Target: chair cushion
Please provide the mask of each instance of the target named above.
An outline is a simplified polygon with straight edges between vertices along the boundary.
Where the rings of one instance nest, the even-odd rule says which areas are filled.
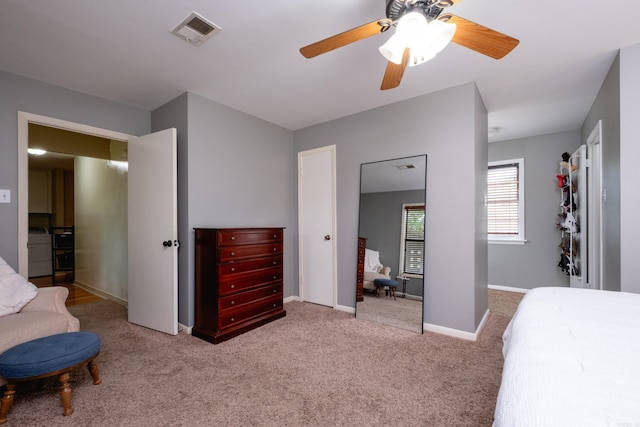
[[[395,280],[385,279],[376,279],[375,278],[374,283],[376,286],[383,286],[396,287],[399,285],[398,284]]]
[[[0,376],[10,379],[21,379],[43,375],[71,367],[86,360],[100,352],[100,339],[98,335],[92,332],[71,332],[48,336],[20,344],[6,351],[0,355]]]
[[[33,312],[22,312],[5,316],[0,319],[0,353],[25,342],[43,337],[67,332],[68,324],[68,318],[62,314],[50,311],[37,311]]]

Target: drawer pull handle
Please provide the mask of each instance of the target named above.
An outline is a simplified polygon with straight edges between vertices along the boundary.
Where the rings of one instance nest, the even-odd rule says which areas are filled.
[[[273,261],[273,265],[277,265],[277,261]]]
[[[236,286],[232,284],[231,286],[230,284],[230,289],[234,289],[235,287]]]
[[[235,252],[231,252],[230,255],[230,256],[234,256],[235,254]]]
[[[235,270],[235,268],[233,267],[229,270],[232,272],[236,271]]]
[[[273,250],[275,253],[277,250],[277,248],[274,247]]]
[[[274,302],[273,307],[277,307],[277,304],[275,303]]]
[[[276,279],[278,277],[275,275],[274,274],[273,279]]]
[[[278,237],[277,236],[276,234],[273,234],[273,237],[274,239]]]
[[[230,322],[234,322],[235,320],[235,318],[231,318],[230,321]]]
[[[235,303],[236,302],[232,300],[230,303],[230,305],[234,305]]]
[[[233,240],[231,241],[235,240],[235,236],[231,236],[230,240]]]
[[[277,293],[277,290],[275,289],[273,289],[273,293]]]

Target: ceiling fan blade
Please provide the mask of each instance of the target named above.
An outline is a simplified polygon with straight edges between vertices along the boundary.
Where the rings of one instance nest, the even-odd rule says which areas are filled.
[[[446,22],[456,24],[457,28],[452,41],[453,42],[495,59],[500,59],[509,53],[519,44],[519,40],[463,18],[450,14],[443,14],[438,19]]]
[[[301,54],[307,58],[312,58],[357,41],[367,38],[385,31],[391,26],[391,20],[385,18],[371,22],[322,40],[304,47],[300,49]]]
[[[401,64],[395,64],[394,62],[388,61],[388,62],[381,86],[380,90],[386,90],[398,87],[399,86],[405,70],[409,60],[410,52],[410,48],[405,48]]]

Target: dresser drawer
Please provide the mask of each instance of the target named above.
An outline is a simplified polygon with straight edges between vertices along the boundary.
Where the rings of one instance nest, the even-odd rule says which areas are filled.
[[[278,295],[278,298],[282,299],[282,283],[271,285],[248,291],[238,293],[225,297],[219,298],[218,308],[221,313],[226,310],[239,308],[246,304],[249,304],[264,298],[269,298]]]
[[[273,310],[281,310],[283,306],[283,301],[281,295],[256,301],[233,310],[226,310],[219,314],[219,325],[220,329],[223,329],[235,326],[254,317],[256,317]]]
[[[265,243],[283,240],[283,229],[229,229],[227,230],[219,230],[217,236],[219,246],[229,246]]]
[[[218,262],[227,262],[246,259],[250,258],[271,256],[283,254],[283,245],[281,241],[268,244],[248,245],[233,247],[235,246],[227,247],[220,247],[218,253],[219,257]]]
[[[283,265],[283,260],[282,256],[273,256],[275,257],[263,258],[247,261],[231,262],[218,265],[218,275],[221,277],[227,275],[240,273]]]
[[[274,268],[266,269],[249,272],[223,276],[219,278],[219,296],[225,296],[234,293],[258,287],[279,281],[282,281],[283,275],[282,267],[276,267]]]

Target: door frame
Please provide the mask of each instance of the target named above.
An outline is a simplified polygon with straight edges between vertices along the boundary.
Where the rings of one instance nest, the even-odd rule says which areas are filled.
[[[594,287],[602,290],[603,282],[603,198],[602,167],[602,120],[599,120],[586,141],[587,157],[589,160],[589,168],[587,172],[588,193],[587,197],[588,201],[587,213],[588,221],[587,227],[588,245],[587,251],[588,255],[588,271],[589,287]],[[592,282],[595,277],[597,280],[597,286]]]
[[[21,111],[18,111],[18,273],[28,279],[28,157],[27,151],[29,138],[28,126],[31,123],[109,139],[128,141],[137,137],[136,136],[64,120]]]
[[[331,216],[332,228],[331,232],[332,250],[332,306],[334,309],[338,306],[337,297],[337,225],[336,180],[336,144],[298,152],[298,162],[297,166],[298,170],[298,234],[299,294],[300,301],[304,301],[304,262],[303,251],[304,247],[303,236],[303,216],[304,208],[302,200],[302,179],[301,166],[303,157],[329,151],[331,155],[331,189],[332,209]]]

